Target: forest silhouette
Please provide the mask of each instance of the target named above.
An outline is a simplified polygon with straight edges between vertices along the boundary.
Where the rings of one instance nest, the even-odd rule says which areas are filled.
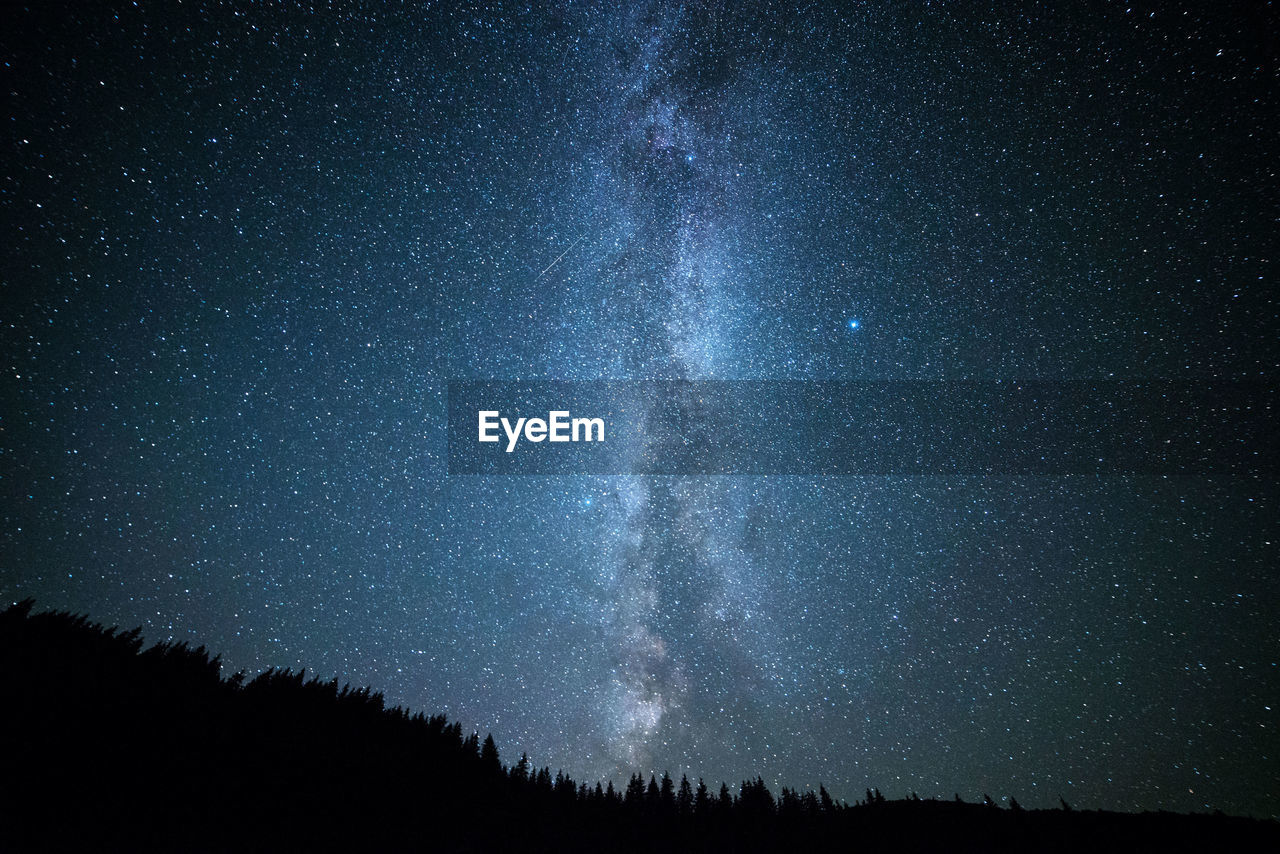
[[[1280,825],[1273,821],[1205,814],[1123,813],[1060,809],[1034,810],[960,800],[888,799],[874,788],[852,805],[833,799],[826,789],[771,792],[760,776],[735,786],[636,773],[619,789],[610,781],[586,783],[532,764],[526,755],[505,765],[495,742],[444,718],[387,707],[381,694],[283,670],[222,678],[220,659],[203,648],[163,642],[145,649],[140,629],[120,631],[65,612],[34,613],[31,600],[0,611],[0,682],[5,713],[2,753],[7,781],[0,846],[6,850],[246,851],[251,850],[602,851],[877,851],[1280,850]]]

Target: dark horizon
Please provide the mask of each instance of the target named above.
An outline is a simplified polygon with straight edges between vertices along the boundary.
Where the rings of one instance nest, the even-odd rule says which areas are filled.
[[[1055,810],[1028,810],[1012,797],[1004,809],[985,792],[979,802],[922,798],[915,792],[896,800],[871,787],[855,804],[831,796],[825,787],[772,791],[759,776],[734,786],[634,773],[625,786],[590,784],[521,757],[505,762],[491,734],[482,739],[446,717],[387,706],[381,693],[284,670],[221,675],[218,655],[183,643],[145,644],[139,629],[120,631],[67,612],[41,611],[29,599],[0,612],[0,680],[8,696],[1,748],[16,786],[3,805],[9,843],[21,849],[210,850],[295,847],[350,850],[351,845],[424,846],[430,850],[486,850],[510,847],[514,827],[525,850],[793,850],[858,846],[859,850],[1001,851],[1159,848],[1163,850],[1270,850],[1280,838],[1278,822],[1205,814],[1081,812],[1062,799]]]

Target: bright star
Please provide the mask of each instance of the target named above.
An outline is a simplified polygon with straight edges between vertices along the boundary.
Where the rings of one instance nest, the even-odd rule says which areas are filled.
[[[852,331],[856,331],[860,326],[860,321],[857,319],[849,319],[848,322],[848,328]]]

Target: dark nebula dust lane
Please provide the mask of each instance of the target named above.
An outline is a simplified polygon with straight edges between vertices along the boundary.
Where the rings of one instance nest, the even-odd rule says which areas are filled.
[[[504,755],[623,785],[634,771],[816,788],[853,801],[869,786],[895,796],[1015,796],[1022,805],[1280,815],[1276,485],[1262,474],[1047,476],[449,476],[446,390],[451,380],[1220,381],[1272,382],[1276,372],[1274,11],[1269,5],[1107,4],[1087,11],[1008,3],[871,4],[843,9],[785,4],[573,3],[536,8],[498,3],[303,8],[216,3],[14,11],[4,34],[0,460],[0,594],[221,651],[230,670],[304,666],[493,734]]]

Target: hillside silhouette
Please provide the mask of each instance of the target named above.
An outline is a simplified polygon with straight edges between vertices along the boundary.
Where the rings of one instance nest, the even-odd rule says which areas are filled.
[[[505,764],[492,738],[464,733],[459,723],[385,706],[382,695],[285,670],[222,678],[220,660],[201,647],[163,643],[144,649],[140,630],[118,631],[68,613],[33,613],[30,600],[0,612],[0,698],[5,714],[0,746],[9,789],[0,814],[4,850],[243,851],[247,850],[632,851],[877,851],[1280,850],[1280,824],[1218,815],[1134,814],[1072,810],[1029,810],[956,800],[888,800],[876,789],[853,806],[833,800],[825,789],[772,793],[761,778],[729,785],[635,775],[624,785],[580,782],[531,764],[526,755]]]

